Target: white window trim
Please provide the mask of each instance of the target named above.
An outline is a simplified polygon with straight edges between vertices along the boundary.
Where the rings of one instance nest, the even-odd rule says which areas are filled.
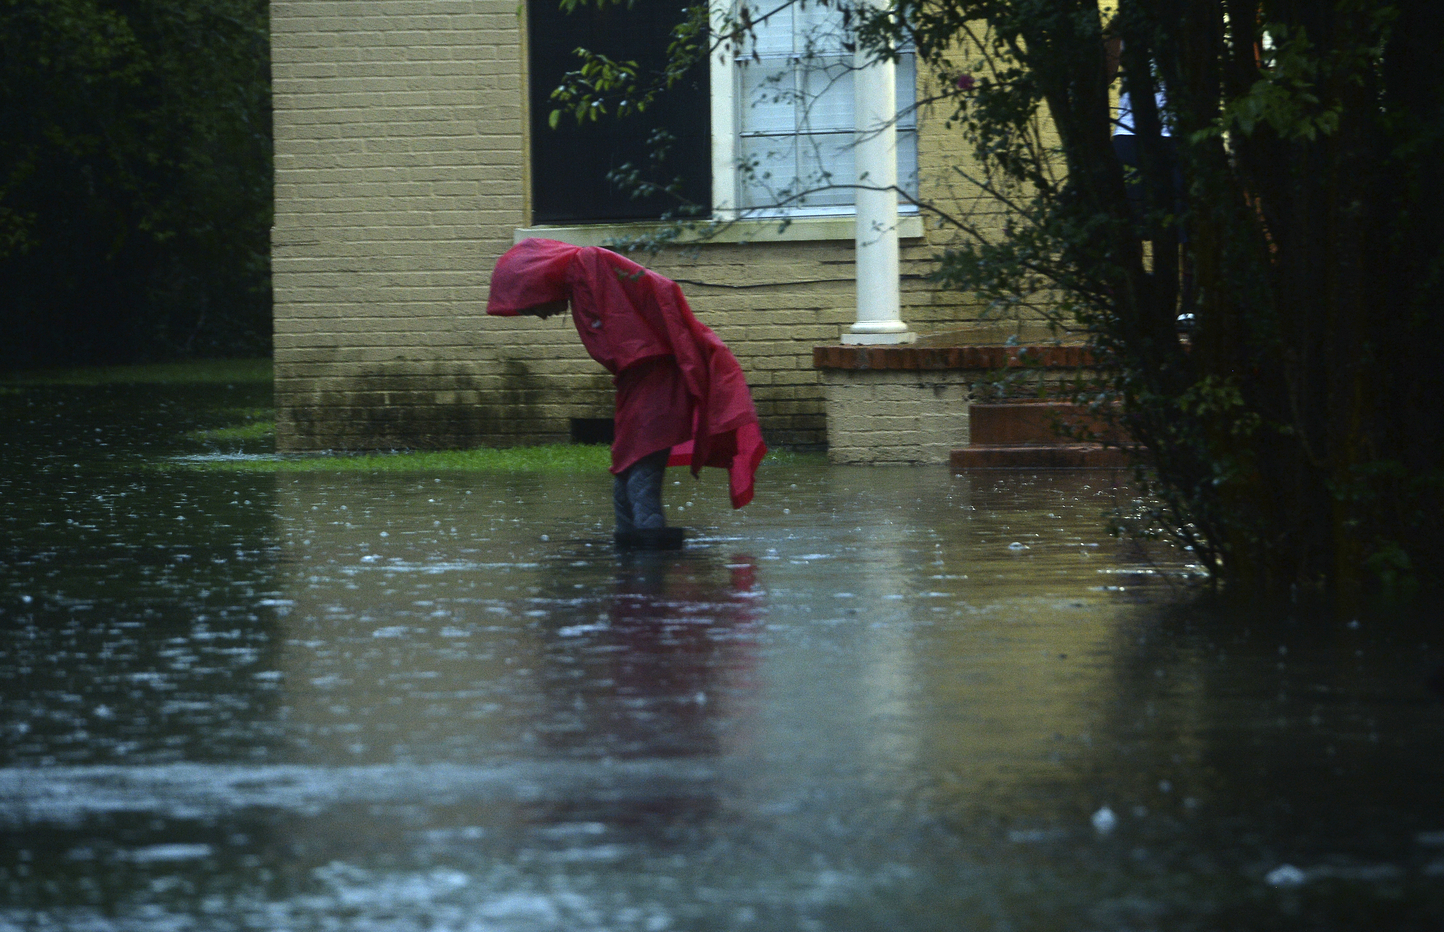
[[[736,221],[742,214],[737,191],[739,142],[741,133],[738,93],[738,69],[734,48],[723,51],[715,50],[709,57],[710,76],[713,218],[720,221]],[[747,217],[774,221],[780,219],[798,220],[809,217],[854,217],[856,205],[765,209],[751,208],[746,211]],[[711,4],[711,28],[714,36],[727,28],[728,3]],[[901,198],[898,207],[901,214],[911,216],[917,214],[917,206]],[[899,235],[904,238],[911,238],[900,224]]]
[[[684,231],[676,240],[682,243],[717,243],[721,244],[844,241],[854,241],[856,237],[856,219],[850,212],[844,216],[795,216],[782,219],[748,219],[727,221],[710,235]],[[609,241],[634,237],[651,230],[665,230],[671,225],[655,222],[629,222],[616,224],[540,225],[514,229],[514,243],[531,238],[546,238],[578,246],[606,246]],[[922,240],[925,234],[923,217],[915,213],[898,217],[898,237],[904,240]]]
[[[737,194],[737,159],[739,124],[736,99],[737,69],[733,49],[710,53],[711,142],[712,204],[714,219],[725,222],[735,220],[739,216]],[[712,36],[720,34],[726,27],[727,7],[714,2],[710,7]]]
[[[718,229],[702,233],[683,232],[677,242],[749,243],[837,241],[856,240],[855,206],[816,206],[770,210],[739,210],[737,192],[740,125],[737,100],[738,68],[732,50],[724,54],[716,51],[709,55],[711,124],[712,220],[723,225]],[[673,224],[645,221],[604,224],[535,225],[514,230],[514,242],[537,237],[548,238],[580,246],[605,246],[608,241],[635,237],[651,229],[666,230]],[[901,202],[896,232],[901,240],[920,240],[925,236],[924,221],[913,204]],[[726,5],[712,4],[712,33],[718,34],[725,26]]]

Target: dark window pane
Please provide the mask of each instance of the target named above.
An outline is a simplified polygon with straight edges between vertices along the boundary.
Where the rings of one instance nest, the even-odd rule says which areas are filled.
[[[632,5],[581,6],[569,14],[561,13],[554,0],[537,0],[529,5],[530,79],[533,222],[599,222],[656,218],[677,206],[674,198],[658,196],[638,200],[608,181],[608,173],[628,163],[640,169],[647,180],[666,184],[680,176],[684,198],[707,207],[711,200],[708,67],[705,60],[646,112],[622,118],[608,117],[578,126],[573,117],[565,116],[555,131],[548,124],[553,105],[548,96],[567,72],[580,66],[572,51],[581,46],[620,61],[636,61],[644,75],[662,70],[672,27],[683,19],[686,5],[682,0],[638,0]],[[648,138],[660,127],[675,139],[659,168],[652,162]]]

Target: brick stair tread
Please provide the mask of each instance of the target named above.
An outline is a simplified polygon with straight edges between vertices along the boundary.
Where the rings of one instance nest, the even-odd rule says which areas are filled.
[[[1129,466],[1133,460],[1130,450],[1098,444],[1020,443],[1016,444],[976,444],[950,451],[950,466],[960,469],[981,468],[1107,468]]]
[[[1123,439],[1116,426],[1084,407],[1072,402],[1030,401],[974,403],[970,409],[970,437],[973,445],[993,445],[1046,444],[1069,445],[1081,443],[1058,429],[1063,426],[1090,431],[1100,441],[1118,441]]]

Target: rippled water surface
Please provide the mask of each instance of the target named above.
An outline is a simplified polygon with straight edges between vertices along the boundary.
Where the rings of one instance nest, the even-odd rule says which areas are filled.
[[[1419,629],[1301,617],[1264,622],[1208,615],[1187,606],[1185,560],[1108,538],[1101,513],[1130,503],[1113,473],[831,468],[811,461],[764,465],[754,505],[730,512],[720,472],[698,482],[669,472],[670,520],[694,529],[685,552],[620,556],[610,546],[610,480],[605,474],[228,474],[152,466],[186,450],[175,439],[223,409],[267,403],[253,388],[27,389],[6,393],[0,520],[0,930],[993,930],[1440,929],[1444,915],[1444,705],[1423,684],[1442,654]]]

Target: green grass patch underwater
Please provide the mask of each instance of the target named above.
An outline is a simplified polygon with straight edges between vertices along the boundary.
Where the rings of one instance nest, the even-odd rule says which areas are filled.
[[[301,455],[226,456],[199,456],[178,458],[174,463],[189,468],[212,471],[263,473],[332,472],[398,473],[435,472],[590,472],[607,469],[610,463],[610,450],[604,446],[565,444],[551,444],[539,446],[436,451],[413,451],[361,454],[334,453]]]
[[[332,453],[295,455],[207,456],[181,457],[171,461],[170,466],[209,471],[257,473],[326,473],[521,472],[588,473],[606,470],[610,465],[610,449],[603,445],[547,444],[537,446],[439,451],[423,451],[357,454]],[[764,461],[762,469],[783,465],[827,465],[824,454],[774,451]]]
[[[197,432],[193,435],[198,439],[214,440],[221,442],[259,440],[274,437],[275,429],[275,421],[259,421],[248,425]]]
[[[228,427],[193,431],[187,435],[188,439],[214,443],[239,443],[252,441],[273,440],[275,432],[275,421],[267,416],[258,414],[247,418],[247,423]]]

